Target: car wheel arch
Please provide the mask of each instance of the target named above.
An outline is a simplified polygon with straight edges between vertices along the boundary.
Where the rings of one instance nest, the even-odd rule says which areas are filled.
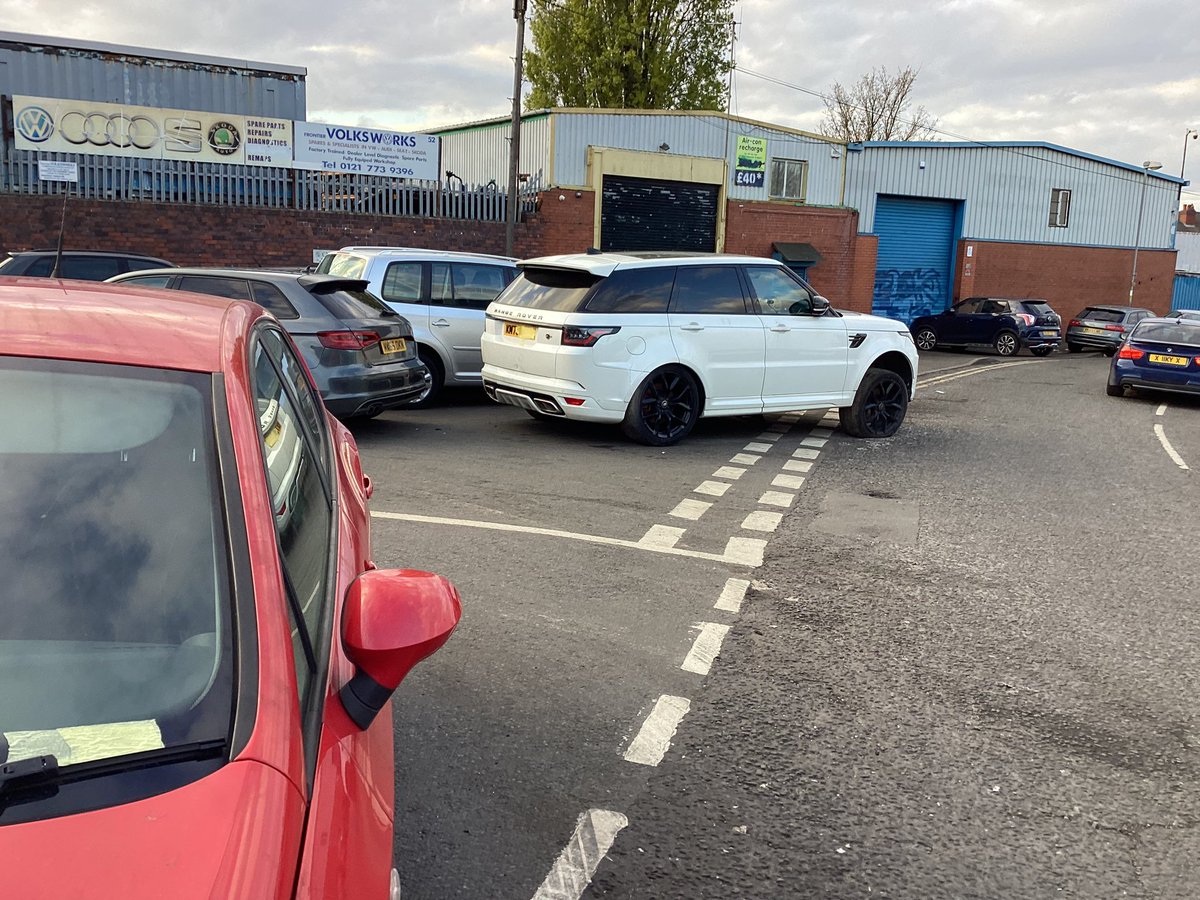
[[[703,417],[707,396],[707,390],[704,380],[697,367],[682,361],[675,360],[661,363],[651,368],[641,372],[631,372],[630,383],[630,398],[648,376],[668,368],[676,368],[684,370],[693,380],[697,386],[699,397],[699,417]]]
[[[911,397],[914,379],[912,364],[904,354],[896,350],[889,350],[874,359],[864,367],[859,379],[859,384],[871,368],[879,368],[894,372],[903,379]]]

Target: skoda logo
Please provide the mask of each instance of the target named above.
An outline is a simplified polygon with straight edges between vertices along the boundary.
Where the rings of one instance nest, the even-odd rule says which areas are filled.
[[[210,148],[218,154],[227,156],[233,154],[239,149],[241,142],[241,134],[233,124],[223,121],[218,121],[208,130],[207,141]]]
[[[16,118],[15,124],[16,130],[23,138],[35,143],[41,143],[50,138],[54,131],[54,121],[50,114],[43,108],[38,106],[29,106],[22,109]]]

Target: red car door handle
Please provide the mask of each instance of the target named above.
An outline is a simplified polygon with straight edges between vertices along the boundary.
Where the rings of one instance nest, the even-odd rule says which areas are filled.
[[[371,498],[373,494],[373,484],[370,477],[365,474],[363,474],[362,479],[364,494],[367,499]]]

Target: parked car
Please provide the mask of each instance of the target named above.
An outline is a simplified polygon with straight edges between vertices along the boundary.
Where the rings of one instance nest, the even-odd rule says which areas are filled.
[[[1167,318],[1200,319],[1200,310],[1174,310],[1169,312]]]
[[[1184,318],[1146,318],[1136,325],[1112,359],[1106,390],[1109,396],[1122,396],[1127,388],[1148,389],[1181,393],[1200,394],[1200,320]]]
[[[1098,349],[1110,356],[1115,353],[1124,341],[1126,335],[1139,321],[1156,315],[1150,309],[1111,305],[1088,306],[1069,322],[1065,338],[1068,350],[1073,353],[1088,349]]]
[[[116,285],[14,279],[0,283],[0,465],[3,471],[0,558],[4,637],[0,665],[0,895],[7,897],[352,898],[399,896],[393,862],[394,752],[389,697],[411,668],[447,641],[460,616],[461,602],[450,582],[429,573],[374,568],[369,531],[370,480],[363,474],[354,438],[325,409],[290,338],[261,306],[249,302]],[[285,446],[297,448],[300,463],[276,467],[271,454]]]
[[[433,403],[444,386],[481,386],[481,345],[486,307],[516,277],[515,259],[481,254],[392,247],[346,247],[323,258],[317,272],[367,280],[371,290],[412,323],[418,355],[432,375],[428,391],[408,405],[424,407]]]
[[[938,315],[922,316],[915,319],[910,326],[918,349],[925,351],[940,347],[991,346],[1001,357],[1014,355],[1027,346],[1034,355],[1046,356],[1056,348],[1061,339],[1061,319],[1045,300],[974,297],[964,300]]]
[[[175,268],[168,270],[150,270],[109,279],[112,283],[188,291],[256,302],[271,311],[296,343],[318,386],[327,408],[340,419],[367,418],[404,404],[427,391],[430,378],[427,368],[419,361],[410,323],[366,290],[366,282],[356,279],[281,271],[198,268]]]
[[[857,437],[887,437],[899,428],[916,384],[917,354],[904,323],[874,316],[841,314],[782,263],[753,257],[649,253],[608,253],[555,256],[521,262],[519,277],[489,306],[483,344],[483,386],[493,400],[523,408],[534,417],[620,423],[629,438],[650,445],[670,445],[686,437],[700,417],[839,407],[844,430]]]
[[[82,250],[63,250],[59,272],[59,277],[79,280],[102,281],[122,273],[146,269],[172,267],[173,263],[154,257],[118,252]],[[50,277],[56,260],[57,250],[9,252],[6,259],[0,261],[0,276]]]

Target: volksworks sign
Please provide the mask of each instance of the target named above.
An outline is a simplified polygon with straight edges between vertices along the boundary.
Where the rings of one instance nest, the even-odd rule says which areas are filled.
[[[215,113],[14,95],[13,102],[15,145],[20,150],[48,151],[290,167],[292,163],[291,121]]]
[[[340,126],[309,122],[296,122],[294,129],[295,142],[294,163],[295,168],[437,181],[439,177],[439,139],[435,136],[420,134],[406,134],[369,128]]]

